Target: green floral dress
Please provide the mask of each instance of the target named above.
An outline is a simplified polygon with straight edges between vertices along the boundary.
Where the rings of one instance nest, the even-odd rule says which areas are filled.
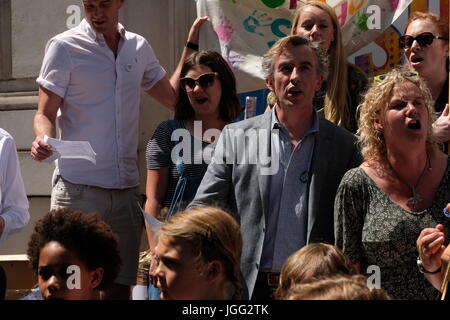
[[[345,174],[338,189],[335,202],[335,228],[336,246],[343,250],[354,263],[360,263],[362,273],[372,277],[373,271],[367,272],[369,266],[374,265],[379,267],[381,277],[380,282],[382,288],[386,290],[392,299],[405,299],[412,300],[437,299],[439,293],[418,270],[416,262],[417,256],[416,241],[422,229],[440,224],[444,224],[447,245],[450,239],[449,235],[450,219],[445,217],[442,211],[450,200],[450,159],[445,174],[431,206],[422,212],[414,212],[405,210],[389,198],[361,168],[352,169]]]

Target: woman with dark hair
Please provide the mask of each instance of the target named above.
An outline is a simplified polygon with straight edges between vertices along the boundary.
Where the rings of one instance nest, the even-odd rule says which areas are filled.
[[[241,109],[236,90],[236,82],[233,72],[221,55],[214,51],[196,51],[185,60],[181,69],[178,101],[175,108],[175,119],[163,122],[158,126],[148,144],[146,152],[147,168],[147,176],[145,212],[159,219],[165,216],[171,216],[176,212],[184,209],[193,198],[210,161],[217,140],[223,127],[239,116]],[[156,244],[153,233],[146,224],[150,250],[153,251]]]
[[[404,51],[408,66],[419,73],[421,77],[425,80],[431,92],[432,98],[434,102],[434,111],[440,116],[433,124],[433,132],[440,142],[445,142],[450,140],[450,123],[449,110],[445,108],[449,98],[449,26],[447,21],[432,13],[414,12],[406,23],[404,35],[399,39],[399,45]],[[445,151],[448,152],[448,147],[445,145]]]
[[[236,93],[236,82],[233,72],[219,53],[212,51],[201,51],[193,53],[184,63],[180,75],[180,84],[179,97],[175,109],[175,120],[164,121],[158,126],[148,144],[146,152],[147,166],[147,200],[144,211],[160,219],[162,209],[170,210],[169,215],[181,210],[191,201],[202,178],[207,168],[217,139],[223,127],[239,116],[241,109]]]

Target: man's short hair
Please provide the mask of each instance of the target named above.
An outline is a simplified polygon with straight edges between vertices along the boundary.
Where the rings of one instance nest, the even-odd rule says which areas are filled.
[[[327,78],[328,74],[328,60],[327,56],[319,46],[317,43],[313,42],[306,38],[295,35],[291,35],[293,36],[288,36],[277,41],[266,53],[263,57],[262,64],[263,69],[265,78],[273,77],[274,71],[275,59],[282,54],[287,47],[307,46],[312,50],[317,59],[317,73],[325,79]]]

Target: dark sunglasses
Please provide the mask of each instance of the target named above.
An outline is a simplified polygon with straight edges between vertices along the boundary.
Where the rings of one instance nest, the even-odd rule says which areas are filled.
[[[189,92],[193,91],[196,85],[198,85],[202,88],[204,89],[212,86],[214,83],[216,76],[218,76],[218,73],[214,72],[210,73],[206,73],[200,76],[196,79],[191,78],[189,77],[185,77],[180,79],[180,83],[181,87],[184,91]]]
[[[436,39],[448,40],[448,38],[440,36],[436,36],[434,35],[430,32],[425,32],[413,37],[408,35],[404,35],[399,38],[399,47],[402,48],[410,48],[412,45],[414,40],[416,40],[421,47],[424,47],[429,45]]]

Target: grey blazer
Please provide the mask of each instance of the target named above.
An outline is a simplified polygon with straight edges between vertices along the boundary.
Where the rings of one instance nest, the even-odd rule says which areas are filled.
[[[231,124],[224,128],[217,144],[213,157],[194,199],[190,204],[189,208],[205,205],[214,205],[222,207],[233,215],[240,225],[243,239],[243,248],[241,260],[241,269],[242,275],[245,280],[243,298],[251,297],[257,277],[264,239],[265,227],[265,216],[269,207],[270,177],[267,173],[270,162],[265,165],[260,163],[252,164],[242,164],[238,159],[245,153],[252,156],[257,153],[270,155],[271,149],[270,137],[271,111],[251,119]],[[336,192],[342,177],[350,169],[357,166],[361,163],[361,157],[356,145],[356,137],[349,132],[335,125],[319,116],[319,131],[316,138],[309,184],[307,243],[319,242],[334,243],[334,201]],[[263,129],[262,136],[247,134],[254,129]],[[236,146],[240,143],[245,143],[245,149]]]

